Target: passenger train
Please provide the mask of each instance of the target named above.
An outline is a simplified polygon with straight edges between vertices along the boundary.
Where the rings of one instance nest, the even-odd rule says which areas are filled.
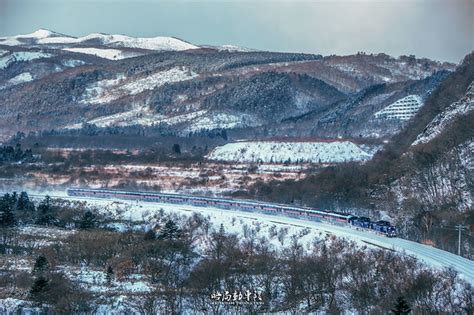
[[[389,237],[395,237],[397,234],[396,228],[391,225],[388,221],[382,221],[372,222],[369,218],[363,217],[359,217],[349,214],[331,211],[325,211],[304,207],[296,207],[285,205],[275,204],[271,204],[255,201],[241,200],[221,198],[213,198],[163,193],[143,192],[135,192],[105,189],[95,189],[71,188],[66,191],[69,196],[82,197],[107,198],[114,198],[176,204],[183,204],[204,207],[210,206],[225,209],[232,209],[250,212],[259,212],[267,214],[279,215],[283,215],[319,221],[327,221],[335,223],[346,223],[356,227],[373,230]]]

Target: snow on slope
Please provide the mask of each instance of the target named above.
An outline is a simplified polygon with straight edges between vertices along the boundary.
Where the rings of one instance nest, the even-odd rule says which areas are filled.
[[[33,80],[33,78],[30,72],[24,72],[14,77],[8,81],[10,84],[14,85],[22,83],[29,82]]]
[[[99,104],[104,104],[128,95],[135,95],[143,92],[147,90],[151,90],[165,84],[193,79],[199,75],[187,69],[177,68],[172,68],[164,71],[157,72],[151,75],[140,78],[127,78],[120,74],[117,79],[111,80],[104,80],[97,82],[92,86],[87,88],[84,98],[80,103]]]
[[[145,107],[139,107],[126,112],[120,113],[112,115],[99,117],[89,121],[88,124],[93,124],[99,127],[121,126],[121,127],[125,126],[138,125],[150,126],[160,121],[163,117],[163,116],[152,111]],[[76,129],[81,128],[81,124],[77,124],[70,127],[72,129]]]
[[[234,114],[222,112],[212,112],[195,118],[189,121],[189,126],[182,132],[187,133],[202,130],[210,130],[222,128],[226,128],[229,129],[243,127],[256,126],[260,124],[252,115],[246,114]]]
[[[135,57],[143,55],[144,54],[138,53],[124,52],[124,51],[116,49],[89,48],[65,48],[62,50],[73,52],[94,55],[98,57],[107,59],[112,60],[118,60]]]
[[[9,55],[4,56],[0,58],[0,70],[5,69],[10,65],[16,62],[25,62],[37,59],[45,58],[49,58],[53,56],[52,54],[40,52],[33,52],[25,51],[23,52],[15,52]]]
[[[113,35],[97,33],[93,33],[85,36],[76,38],[72,36],[64,35],[43,29],[41,29],[30,34],[20,35],[0,38],[0,44],[14,46],[21,45],[32,41],[37,45],[60,45],[83,44],[92,43],[116,47],[137,48],[151,50],[172,50],[179,51],[199,48],[199,47],[173,37],[167,37],[163,36],[148,38],[136,38],[124,35]]]
[[[62,198],[70,200],[87,200],[87,203],[96,206],[107,215],[112,215],[119,219],[154,223],[150,221],[161,209],[167,212],[171,212],[189,215],[195,212],[210,216],[212,223],[218,226],[222,223],[229,232],[239,232],[243,224],[253,225],[260,221],[263,230],[274,224],[280,227],[288,227],[291,232],[299,232],[304,229],[310,229],[309,237],[301,240],[302,244],[320,234],[327,234],[345,238],[354,241],[358,244],[380,247],[414,256],[434,268],[453,268],[467,281],[474,285],[474,261],[456,255],[430,246],[399,238],[389,238],[370,231],[362,230],[346,225],[337,225],[282,216],[269,215],[253,212],[245,212],[207,207],[201,207],[185,205],[174,205],[161,203],[106,199],[99,199],[75,197],[64,197],[60,194]],[[233,217],[240,223],[240,227],[233,224]],[[286,245],[273,241],[272,245],[277,246]]]
[[[138,48],[152,50],[174,50],[178,51],[198,48],[198,47],[184,41],[171,37],[136,38],[123,35],[113,35],[94,33],[86,36],[77,38],[71,37],[51,37],[37,40],[37,44],[78,44],[85,43],[89,41],[97,41],[104,45],[116,47]]]
[[[39,30],[29,34],[18,35],[9,37],[1,37],[0,40],[0,44],[12,46],[15,46],[23,44],[22,40],[26,39],[37,40],[41,40],[50,37],[56,36],[60,36],[60,34],[47,30],[43,29],[39,29]]]
[[[466,114],[474,109],[474,83],[471,83],[466,92],[465,96],[458,101],[453,103],[445,110],[441,113],[436,116],[428,125],[424,131],[419,135],[412,145],[415,145],[429,142],[430,141],[440,134],[458,117]]]
[[[330,163],[352,161],[362,161],[371,159],[372,155],[366,152],[352,142],[348,141],[320,142],[282,142],[260,141],[242,142],[230,143],[216,148],[206,157],[211,160],[215,160],[241,162],[255,162],[259,161],[268,163],[275,162],[295,162],[300,161],[305,162],[326,163]]]

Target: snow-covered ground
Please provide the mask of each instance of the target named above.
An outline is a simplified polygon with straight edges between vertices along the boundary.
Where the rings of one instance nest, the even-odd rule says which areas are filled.
[[[255,162],[260,161],[269,163],[274,162],[301,162],[330,163],[352,161],[362,161],[370,159],[373,156],[354,143],[349,141],[319,142],[284,142],[262,141],[251,141],[249,142],[242,142],[230,143],[216,148],[206,157],[211,160],[242,162]]]
[[[8,81],[10,84],[14,85],[22,83],[29,82],[33,80],[33,77],[30,72],[24,72],[14,77]]]
[[[176,50],[176,51],[199,48],[198,47],[184,41],[171,37],[136,38],[123,35],[112,35],[106,34],[94,33],[86,36],[77,38],[71,37],[51,37],[39,39],[37,43],[42,44],[75,44],[84,43],[88,41],[99,41],[101,44],[116,47],[136,48],[152,50]]]
[[[199,75],[187,69],[181,68],[171,68],[171,69],[160,71],[144,77],[126,77],[122,74],[120,74],[114,79],[101,80],[88,87],[81,103],[100,104],[105,104],[124,96],[139,94],[147,90],[151,90],[167,83],[173,83],[193,79]]]
[[[246,114],[239,114],[239,115],[222,112],[214,112],[210,113],[207,113],[207,115],[203,115],[194,119],[189,122],[189,126],[184,130],[185,133],[190,132],[202,130],[211,130],[220,128],[229,129],[235,128],[252,126],[256,126],[260,124],[255,118],[250,115]]]
[[[142,55],[141,53],[135,53],[123,51],[118,49],[96,48],[64,48],[63,50],[72,52],[85,54],[94,55],[98,57],[107,59],[112,60],[119,60],[123,59],[130,58]]]
[[[79,284],[82,287],[92,292],[102,292],[141,293],[145,293],[154,289],[142,275],[132,275],[125,279],[120,280],[115,279],[108,283],[106,277],[106,271],[94,270],[86,267],[80,268],[67,266],[62,268],[62,270],[68,278]]]
[[[0,44],[4,45],[13,46],[21,45],[23,39],[39,40],[41,39],[50,37],[55,35],[55,33],[48,30],[42,29],[40,29],[32,33],[26,34],[7,37],[0,37]]]
[[[252,212],[247,212],[206,207],[200,207],[185,205],[176,205],[160,203],[119,200],[85,198],[73,197],[65,197],[63,192],[59,197],[70,200],[86,200],[88,204],[95,206],[106,214],[116,218],[131,221],[142,221],[152,224],[160,208],[167,212],[188,215],[197,212],[210,217],[212,223],[218,226],[222,223],[228,232],[240,232],[245,224],[249,226],[251,233],[266,233],[267,237],[273,224],[278,228],[288,228],[287,235],[299,235],[302,243],[306,244],[315,237],[327,234],[348,239],[362,245],[375,246],[414,256],[431,266],[435,268],[454,268],[461,276],[474,285],[474,261],[456,255],[430,246],[398,238],[388,238],[370,231],[360,230],[347,225],[337,225],[282,216],[275,216]],[[286,245],[277,238],[271,242],[275,246]]]
[[[23,52],[13,52],[12,54],[6,55],[0,58],[0,70],[2,69],[6,69],[9,65],[14,63],[17,62],[25,62],[37,59],[45,58],[49,58],[53,56],[52,54],[40,52],[35,52],[25,51]]]
[[[118,126],[126,126],[138,124],[143,125],[149,126],[154,124],[160,121],[163,116],[145,107],[138,107],[129,111],[111,115],[99,117],[88,122],[88,123],[93,124],[99,127]],[[80,128],[80,124],[76,124],[71,126],[72,129]]]

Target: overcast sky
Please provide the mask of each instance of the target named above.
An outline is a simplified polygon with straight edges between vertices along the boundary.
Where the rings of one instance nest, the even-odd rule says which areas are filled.
[[[382,52],[395,56],[408,54],[440,60],[458,62],[465,55],[474,49],[474,0],[327,0],[323,1],[281,0],[277,1],[267,0],[242,1],[236,0],[76,0],[0,0],[0,37],[32,32],[40,27],[79,37],[93,32],[114,33],[145,37],[158,36],[175,36],[196,44],[231,44],[264,50],[302,52],[324,54],[351,54],[359,51]]]

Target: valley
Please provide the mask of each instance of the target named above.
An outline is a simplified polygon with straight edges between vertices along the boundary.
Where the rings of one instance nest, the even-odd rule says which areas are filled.
[[[0,313],[117,314],[187,314],[196,309],[199,314],[252,313],[381,314],[400,297],[406,297],[415,313],[472,313],[472,295],[474,247],[474,145],[474,52],[468,53],[458,64],[411,56],[361,52],[348,55],[328,55],[266,51],[231,45],[195,44],[179,38],[162,36],[146,37],[96,33],[76,37],[41,28],[30,34],[0,37],[0,261]],[[354,217],[332,221],[320,216],[316,221],[264,214],[257,210],[124,200],[66,196],[66,190],[72,188],[122,189],[132,195],[139,191],[187,196],[224,198],[233,202],[259,202],[267,207],[284,204],[294,216],[296,209],[318,209],[325,215]],[[221,290],[258,290],[264,297],[262,303],[233,304],[215,303],[209,298]],[[376,231],[375,227],[390,227],[394,233]]]

